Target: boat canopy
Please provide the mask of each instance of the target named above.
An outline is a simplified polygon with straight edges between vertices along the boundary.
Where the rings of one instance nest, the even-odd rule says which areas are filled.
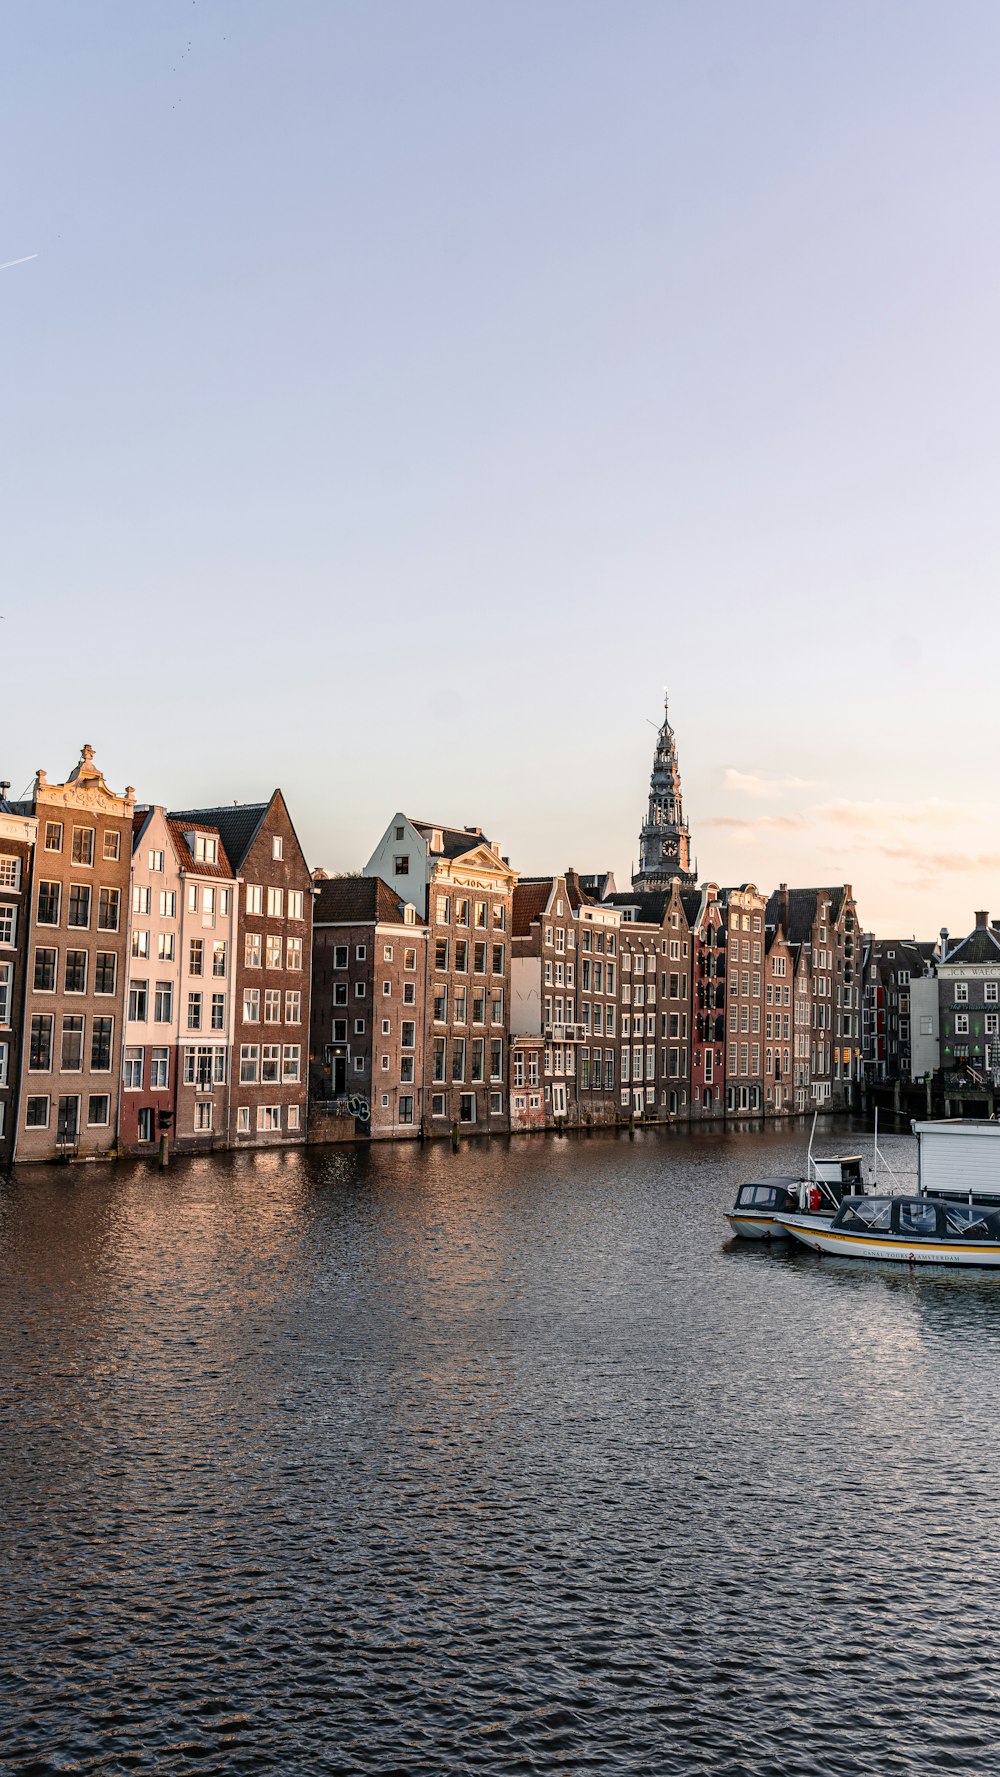
[[[832,1224],[833,1229],[856,1233],[890,1234],[903,1238],[950,1242],[959,1240],[1000,1242],[1000,1210],[994,1205],[931,1199],[926,1197],[880,1197],[865,1196],[846,1198]]]
[[[736,1199],[736,1209],[759,1209],[786,1208],[789,1196],[797,1202],[799,1192],[800,1180],[793,1176],[777,1176],[741,1184]]]

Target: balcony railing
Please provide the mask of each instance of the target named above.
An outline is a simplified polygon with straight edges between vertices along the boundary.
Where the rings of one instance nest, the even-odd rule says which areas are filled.
[[[544,1024],[543,1029],[543,1035],[545,1039],[556,1043],[562,1043],[580,1041],[584,1040],[587,1034],[584,1027],[581,1023],[560,1023],[556,1024]]]

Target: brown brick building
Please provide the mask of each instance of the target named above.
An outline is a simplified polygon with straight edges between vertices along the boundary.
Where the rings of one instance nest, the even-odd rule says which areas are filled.
[[[37,773],[32,802],[38,833],[32,900],[31,951],[24,1017],[25,1041],[15,1159],[36,1160],[62,1155],[109,1154],[114,1145],[121,1066],[123,1010],[129,937],[129,901],[134,793],[130,786],[122,797],[110,790],[93,760],[93,750],[85,745],[78,764],[65,783],[51,784],[42,770]]]
[[[317,873],[314,909],[312,993],[310,1032],[310,1088],[312,1104],[327,1115],[333,1110],[354,1117],[357,1133],[377,1139],[420,1135],[424,1113],[424,1057],[428,930],[415,908],[379,878],[364,876],[326,877]]]

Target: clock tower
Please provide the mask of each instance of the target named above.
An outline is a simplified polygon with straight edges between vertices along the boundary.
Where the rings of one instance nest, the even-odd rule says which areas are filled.
[[[635,889],[667,888],[672,878],[679,877],[685,886],[692,886],[697,880],[697,866],[691,868],[689,828],[683,814],[681,783],[674,732],[669,722],[667,697],[665,693],[663,722],[658,734],[651,776],[647,818],[640,835],[639,869],[633,874],[632,883]]]

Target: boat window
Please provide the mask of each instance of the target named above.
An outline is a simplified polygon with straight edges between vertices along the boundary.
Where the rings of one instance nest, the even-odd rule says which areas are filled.
[[[937,1230],[937,1208],[935,1204],[924,1201],[902,1201],[898,1207],[898,1231],[900,1235],[933,1236]]]
[[[1000,1218],[995,1212],[989,1213],[980,1206],[965,1204],[948,1204],[943,1207],[945,1235],[967,1239],[996,1240],[1000,1234]]]
[[[853,1231],[876,1232],[887,1232],[890,1227],[892,1199],[866,1198],[845,1200],[833,1226]]]

